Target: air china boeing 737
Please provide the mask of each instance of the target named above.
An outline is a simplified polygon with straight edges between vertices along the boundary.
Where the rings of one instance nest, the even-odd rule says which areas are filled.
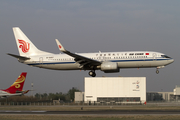
[[[26,74],[28,74],[24,72],[22,73],[21,74],[18,78],[9,88],[5,89],[2,90],[1,88],[0,93],[0,98],[6,98],[12,96],[17,96],[25,94],[29,92],[29,90],[24,91],[22,90],[23,88],[26,77]]]
[[[16,55],[8,53],[8,55],[12,56],[18,59],[19,62],[32,66],[49,69],[58,70],[90,70],[89,73],[90,76],[95,77],[96,75],[95,70],[100,70],[106,73],[110,73],[119,72],[121,68],[148,68],[155,67],[156,69],[156,73],[158,74],[159,73],[158,68],[162,68],[171,63],[175,60],[162,53],[150,51],[139,51],[117,52],[108,52],[86,53],[73,53],[65,49],[60,42],[56,39],[56,42],[58,46],[59,50],[66,54],[55,54],[39,50],[27,37],[18,27],[14,27],[13,30],[15,37],[15,38],[19,52],[19,55]]]

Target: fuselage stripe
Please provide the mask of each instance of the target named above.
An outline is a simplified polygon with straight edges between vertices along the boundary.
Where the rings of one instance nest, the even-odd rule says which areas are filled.
[[[141,59],[137,60],[108,60],[108,62],[131,62],[136,61],[134,62],[147,61],[158,61],[171,60],[169,59]],[[39,62],[28,64],[26,65],[42,65],[55,64],[73,64],[77,62],[49,62],[43,61],[43,63],[38,61]],[[107,61],[102,61],[105,62]]]

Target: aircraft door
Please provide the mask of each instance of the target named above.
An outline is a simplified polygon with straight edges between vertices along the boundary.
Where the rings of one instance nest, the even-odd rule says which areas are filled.
[[[43,57],[40,57],[39,60],[40,64],[43,64]]]
[[[156,53],[153,53],[153,60],[156,61],[157,60],[156,56],[157,57]]]

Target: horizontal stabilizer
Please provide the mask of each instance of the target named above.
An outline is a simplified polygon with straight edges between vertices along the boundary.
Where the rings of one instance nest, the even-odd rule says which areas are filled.
[[[6,54],[9,55],[18,59],[23,60],[27,60],[31,58],[21,56],[8,53]]]
[[[25,90],[27,91],[23,91],[23,94],[27,94],[30,90]]]

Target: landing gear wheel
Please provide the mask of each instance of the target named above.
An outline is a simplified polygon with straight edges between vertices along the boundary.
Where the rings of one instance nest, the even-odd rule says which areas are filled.
[[[90,71],[89,74],[90,76],[95,77],[96,75],[95,71]]]
[[[157,68],[156,73],[157,74],[159,74],[159,70]]]
[[[91,77],[93,75],[93,71],[90,71],[89,74]]]
[[[95,71],[92,76],[93,77],[97,76],[96,75]]]

